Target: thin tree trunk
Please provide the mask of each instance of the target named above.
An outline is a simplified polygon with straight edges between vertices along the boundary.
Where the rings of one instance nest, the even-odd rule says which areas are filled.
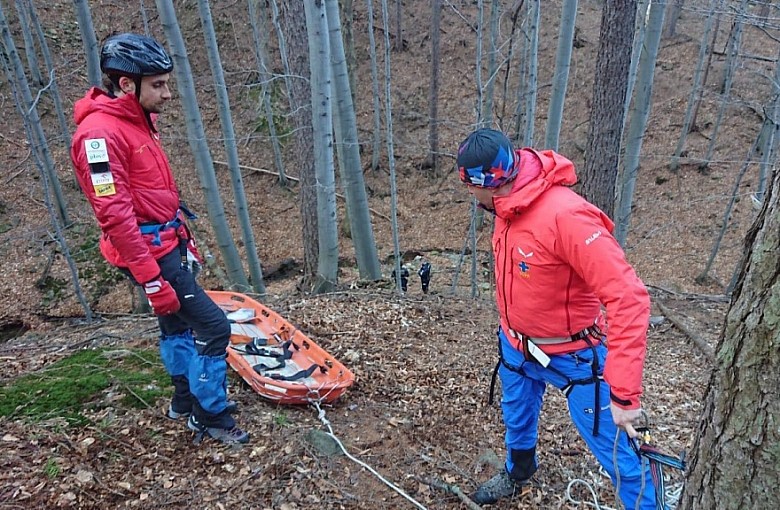
[[[401,274],[401,264],[400,247],[397,214],[397,186],[395,168],[393,140],[391,85],[391,71],[389,25],[388,0],[381,0],[384,35],[385,59],[385,103],[386,135],[391,192],[391,218],[394,254],[394,270],[397,292],[402,295]]]
[[[538,92],[538,56],[539,34],[541,4],[540,0],[531,0],[529,3],[529,20],[531,24],[529,28],[530,38],[528,49],[529,51],[527,77],[525,83],[525,115],[526,123],[523,138],[523,145],[527,147],[533,145],[536,109],[536,103]]]
[[[645,43],[647,18],[650,0],[638,0],[632,49],[629,72],[624,107],[624,117],[622,129],[622,135],[625,136],[626,126],[628,119],[628,114],[631,103],[635,85],[637,72],[642,48]]]
[[[685,0],[669,0],[667,7],[669,11],[666,16],[667,22],[663,35],[664,39],[676,36],[676,25],[680,15],[684,1]]]
[[[342,18],[341,24],[342,28],[344,43],[344,51],[348,72],[350,89],[352,96],[353,105],[356,101],[356,95],[357,87],[355,75],[357,71],[357,65],[355,49],[354,32],[353,28],[354,24],[354,0],[341,0],[340,3]]]
[[[140,12],[144,29],[144,33],[146,36],[150,36],[150,32],[147,12],[145,7],[144,0],[140,0]]]
[[[179,95],[182,99],[189,144],[194,156],[195,163],[206,200],[208,213],[227,272],[231,285],[243,291],[249,287],[234,240],[228,225],[214,170],[213,162],[207,143],[202,120],[198,107],[192,73],[185,45],[179,26],[172,0],[156,0],[160,20],[171,50]]]
[[[260,87],[261,105],[265,116],[269,131],[269,136],[273,151],[275,166],[282,186],[287,186],[287,177],[284,168],[280,143],[277,134],[273,109],[270,99],[269,87],[272,77],[268,69],[267,63],[269,59],[267,52],[267,31],[260,29],[259,21],[257,11],[255,4],[256,0],[248,0],[248,8],[253,37],[254,47],[261,83]]]
[[[44,86],[44,81],[41,73],[34,41],[31,28],[31,23],[26,9],[24,3],[25,0],[15,0],[15,6],[19,20],[25,48],[25,55],[27,60],[31,78],[34,84],[39,87]]]
[[[64,111],[56,80],[54,76],[55,68],[48,44],[43,30],[32,0],[24,0],[27,4],[26,6],[30,15],[30,19],[37,35],[46,67],[51,78],[50,94],[54,103],[64,147],[70,148],[71,144],[71,140],[69,126]]]
[[[485,86],[485,98],[483,106],[482,119],[483,126],[490,127],[493,123],[493,109],[494,99],[495,81],[497,74],[497,62],[498,46],[497,42],[499,37],[498,28],[498,22],[500,10],[500,0],[492,0],[491,4],[490,19],[490,51],[488,55],[488,79]]]
[[[508,88],[514,50],[515,37],[517,25],[517,21],[520,10],[523,6],[524,0],[515,0],[515,4],[512,6],[511,15],[512,22],[509,39],[509,44],[508,55],[505,64],[506,64],[503,85],[501,113],[498,120],[499,126],[501,130],[506,130],[504,123],[506,110],[506,106],[508,102]]]
[[[555,73],[553,80],[553,87],[550,100],[545,135],[545,148],[558,151],[559,138],[565,98],[568,82],[568,77],[570,68],[578,0],[564,0],[563,3],[556,56]]]
[[[401,0],[396,0],[395,5],[396,8],[395,13],[395,25],[396,31],[395,36],[395,51],[403,51],[404,49],[402,27],[402,4]]]
[[[730,199],[726,207],[719,233],[715,240],[709,257],[702,272],[695,279],[697,283],[704,283],[707,279],[714,260],[718,252],[730,220],[733,207],[737,200],[740,185],[749,167],[753,155],[759,145],[760,137],[760,133],[748,153],[741,169],[736,178]]]
[[[777,155],[777,143],[780,136],[780,93],[780,55],[779,53],[775,66],[772,84],[773,96],[772,102],[767,111],[767,118],[764,122],[769,124],[769,133],[764,137],[762,147],[762,162],[759,168],[759,173],[758,184],[754,195],[759,204],[763,203],[769,171]]]
[[[78,23],[85,51],[88,80],[91,86],[100,87],[102,82],[102,76],[100,68],[99,49],[98,44],[93,25],[88,0],[73,0],[75,5]]]
[[[724,115],[728,107],[731,97],[731,91],[741,45],[743,29],[742,17],[746,15],[747,4],[747,0],[742,0],[741,4],[734,23],[733,31],[729,40],[728,49],[728,53],[724,73],[724,80],[721,95],[721,101],[711,135],[706,154],[699,166],[702,169],[707,168],[712,157]]]
[[[621,245],[625,246],[631,214],[631,209],[643,140],[652,104],[652,97],[654,74],[663,25],[664,12],[665,6],[661,1],[653,0],[650,6],[646,35],[644,39],[644,47],[639,58],[636,96],[631,113],[626,136],[626,145],[621,184],[619,190],[620,198],[616,216],[615,237]]]
[[[629,72],[637,1],[633,0],[606,0],[603,7],[599,40],[599,49],[596,64],[596,71],[584,170],[581,177],[583,196],[612,218],[614,213],[616,184],[622,134],[626,88]]]
[[[693,84],[690,95],[683,122],[683,126],[680,137],[670,163],[670,171],[677,172],[680,165],[680,159],[685,143],[688,134],[693,123],[696,108],[698,103],[697,98],[699,91],[702,86],[702,76],[707,57],[712,51],[711,39],[710,34],[716,19],[714,13],[716,9],[720,4],[722,0],[710,0],[709,13],[706,19],[698,56],[697,65],[694,73]]]
[[[242,231],[248,265],[251,278],[251,284],[256,293],[264,295],[265,291],[262,271],[248,207],[240,168],[229,98],[225,82],[221,59],[208,0],[198,0],[198,5],[206,46],[209,61],[216,91],[221,126],[224,139],[225,149],[235,201],[236,214]]]
[[[333,114],[335,136],[341,180],[344,189],[351,234],[361,279],[376,280],[381,279],[381,273],[372,226],[360,157],[356,115],[349,82],[349,77],[340,26],[338,0],[325,0],[331,55],[331,66],[336,102]]]
[[[432,175],[438,176],[438,158],[439,146],[438,113],[440,69],[440,40],[441,0],[431,0],[431,27],[430,31],[431,49],[431,73],[429,95],[429,159]]]
[[[381,106],[376,49],[376,44],[374,34],[374,21],[372,0],[367,0],[368,33],[369,41],[369,50],[371,70],[373,101],[373,118],[372,149],[371,167],[372,171],[376,171],[378,167],[380,158],[382,137],[381,116]]]
[[[482,75],[483,43],[484,17],[484,5],[483,0],[477,0],[477,22],[475,52],[475,57],[476,61],[475,68],[476,102],[475,106],[476,120],[476,128],[487,127],[483,125],[483,107],[484,101]]]

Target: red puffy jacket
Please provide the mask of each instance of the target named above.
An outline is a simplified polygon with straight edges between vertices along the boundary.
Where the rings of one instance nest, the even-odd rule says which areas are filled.
[[[100,89],[92,88],[74,106],[74,119],[77,127],[71,146],[71,158],[79,185],[91,204],[103,234],[100,241],[101,252],[108,262],[118,267],[127,268],[139,283],[145,283],[157,277],[161,271],[155,261],[178,246],[177,231],[171,228],[160,231],[159,247],[153,243],[155,236],[151,234],[141,235],[139,224],[163,224],[174,219],[178,215],[179,196],[168,160],[159,142],[159,137],[134,94],[129,94],[113,99]],[[90,164],[88,158],[99,162]]]
[[[496,268],[497,300],[503,329],[509,334],[513,331],[535,338],[557,338],[571,336],[602,320],[601,305],[606,306],[608,351],[604,375],[611,388],[615,404],[627,409],[639,408],[650,306],[648,291],[626,259],[622,249],[612,235],[614,224],[604,213],[568,188],[577,181],[573,163],[554,151],[517,150],[521,167],[509,195],[493,197],[496,219],[493,241]],[[584,348],[587,344],[581,341],[539,346],[549,354],[560,354]]]

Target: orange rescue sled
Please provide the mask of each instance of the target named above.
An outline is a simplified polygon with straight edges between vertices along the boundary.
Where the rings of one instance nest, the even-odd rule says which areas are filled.
[[[284,404],[305,404],[313,401],[329,403],[341,396],[354,381],[354,374],[337,360],[278,314],[260,303],[240,293],[217,291],[206,291],[209,296],[225,313],[231,324],[230,344],[227,349],[227,362],[260,395],[270,400]]]

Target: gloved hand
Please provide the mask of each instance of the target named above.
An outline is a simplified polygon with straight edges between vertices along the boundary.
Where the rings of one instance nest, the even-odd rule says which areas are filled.
[[[144,284],[143,288],[153,312],[157,315],[161,316],[173,314],[179,311],[180,307],[180,302],[172,286],[159,274],[158,277]]]

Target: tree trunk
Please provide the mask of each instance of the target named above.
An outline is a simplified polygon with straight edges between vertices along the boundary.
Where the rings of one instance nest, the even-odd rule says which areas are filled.
[[[194,156],[195,164],[202,188],[206,199],[208,214],[227,272],[231,284],[242,291],[249,287],[234,240],[228,225],[214,170],[213,162],[207,143],[201,115],[198,107],[193,76],[184,42],[173,5],[172,0],[156,0],[161,23],[170,47],[173,60],[177,86],[183,106],[189,144]]]
[[[615,193],[624,115],[624,104],[630,64],[637,0],[606,0],[602,12],[598,55],[596,63],[595,79],[584,170],[581,176],[583,196],[609,216],[614,216]]]
[[[488,54],[488,64],[487,68],[488,74],[488,78],[485,87],[485,98],[481,117],[483,126],[490,127],[493,125],[493,110],[494,100],[495,82],[497,74],[497,66],[498,44],[499,32],[498,23],[500,12],[500,4],[499,0],[492,0],[491,5],[489,30],[490,28],[490,51]]]
[[[58,180],[53,167],[45,136],[41,127],[39,115],[23,70],[23,65],[15,47],[2,6],[0,4],[0,45],[5,47],[1,60],[16,100],[16,105],[22,118],[28,141],[32,149],[33,157],[40,173],[43,198],[55,234],[55,238],[68,265],[76,296],[84,310],[87,321],[91,322],[93,318],[91,309],[82,291],[75,262],[70,253],[62,228],[61,219],[66,225],[68,221],[67,214],[63,220],[64,203],[58,203],[62,198]],[[55,197],[58,201],[56,213],[50,197],[50,184],[55,184]],[[8,57],[6,62],[6,51]]]
[[[35,29],[37,38],[38,38],[45,64],[51,80],[50,93],[54,103],[61,132],[64,147],[70,148],[71,144],[70,130],[65,115],[55,76],[55,67],[45,35],[32,0],[25,0],[30,17],[31,23]]]
[[[667,8],[670,10],[666,16],[667,24],[663,36],[666,38],[672,37],[676,35],[676,25],[680,15],[684,1],[685,0],[672,0],[668,2]]]
[[[269,87],[272,77],[268,70],[267,35],[268,31],[260,26],[255,2],[258,0],[248,0],[248,8],[253,37],[255,56],[257,61],[261,84],[260,98],[261,106],[265,115],[274,156],[274,163],[282,186],[287,186],[287,179],[283,163],[281,149],[277,134],[273,109],[270,98]]]
[[[311,92],[308,80],[300,78],[310,75],[306,21],[302,0],[282,0],[281,5],[281,31],[284,35],[283,39],[286,43],[289,74],[290,105],[295,133],[295,148],[291,165],[299,170],[300,182],[300,199],[303,247],[303,277],[302,288],[307,290],[311,288],[317,273],[319,253],[316,183],[312,154],[315,152],[312,140],[311,111]]]
[[[16,99],[19,110],[25,121],[29,120],[30,128],[30,144],[32,149],[41,160],[42,169],[45,173],[54,196],[57,214],[62,225],[69,225],[70,221],[63,192],[56,172],[56,168],[40,118],[37,107],[37,102],[34,102],[24,71],[23,65],[17,51],[5,16],[0,4],[0,38],[5,49],[4,53],[9,63],[8,80],[11,87],[15,91]]]
[[[527,73],[524,83],[525,114],[525,128],[523,138],[523,146],[529,146],[533,145],[538,81],[538,56],[539,34],[541,4],[540,0],[529,0],[529,6],[530,40],[528,44]]]
[[[431,0],[431,27],[430,31],[431,49],[431,72],[429,96],[429,161],[432,175],[438,176],[438,158],[439,146],[438,113],[440,69],[440,42],[441,0]]]
[[[369,41],[369,51],[371,66],[371,74],[373,99],[373,120],[372,147],[371,168],[374,172],[378,167],[381,150],[382,135],[381,118],[381,107],[380,92],[376,51],[376,44],[374,34],[374,21],[372,0],[367,0],[368,33]]]
[[[328,32],[328,22],[324,0],[304,0],[309,52],[311,93],[311,116],[314,150],[313,154],[316,182],[319,253],[317,275],[313,293],[330,292],[337,285],[338,268],[338,238],[333,151],[333,122],[331,102],[331,56]]]
[[[341,22],[345,57],[348,71],[350,89],[352,97],[353,104],[355,103],[356,85],[356,79],[357,65],[355,49],[354,32],[354,0],[341,0],[340,3],[342,21]]]
[[[565,96],[567,88],[569,71],[571,66],[571,59],[578,0],[564,0],[562,10],[556,57],[555,72],[553,80],[553,87],[550,100],[545,135],[545,149],[558,150],[559,139]]]
[[[639,169],[639,159],[646,127],[652,104],[652,96],[654,73],[663,24],[664,10],[664,4],[659,1],[651,1],[644,45],[639,58],[636,94],[627,128],[625,155],[619,191],[620,198],[615,216],[615,237],[621,245],[625,246],[631,214],[631,209],[637,174]]]
[[[703,169],[708,167],[712,157],[724,115],[729,105],[731,97],[731,91],[740,51],[743,31],[743,18],[747,13],[747,0],[742,0],[734,24],[731,36],[728,42],[728,53],[725,65],[722,90],[721,91],[721,100],[706,153],[699,167]]]
[[[371,221],[359,150],[356,115],[350,87],[346,58],[341,34],[338,4],[337,0],[325,0],[331,56],[332,81],[336,99],[333,115],[336,144],[342,186],[344,190],[351,235],[355,251],[360,277],[366,280],[377,280],[381,278],[381,273]]]
[[[717,346],[717,365],[711,376],[704,402],[704,406],[690,461],[685,489],[680,502],[680,510],[704,510],[771,509],[780,508],[780,491],[776,490],[780,474],[780,401],[777,397],[777,390],[780,385],[780,238],[780,208],[778,204],[780,174],[775,170],[765,203],[747,236],[745,243],[746,252],[724,328]]]
[[[403,51],[404,47],[403,41],[402,24],[402,0],[396,0],[395,5],[396,9],[395,14],[395,47],[396,51]]]
[[[198,7],[204,34],[207,52],[216,91],[221,126],[224,139],[225,149],[235,201],[236,214],[242,231],[247,263],[251,278],[251,284],[256,293],[264,295],[265,289],[261,267],[249,212],[241,173],[230,104],[215,31],[210,8],[208,0],[198,0]]]
[[[80,30],[85,52],[88,79],[91,86],[100,87],[102,82],[102,74],[100,68],[99,48],[92,21],[91,12],[89,7],[88,0],[74,0],[79,28]]]
[[[400,243],[397,216],[397,186],[394,156],[391,87],[391,53],[390,49],[388,0],[381,0],[384,35],[385,61],[385,78],[384,82],[386,122],[386,136],[389,168],[390,172],[391,218],[394,255],[394,270],[397,292],[402,293]]]
[[[694,72],[693,83],[683,122],[683,128],[670,164],[670,170],[675,173],[679,169],[680,159],[685,143],[687,136],[690,131],[694,121],[698,104],[698,100],[699,92],[703,82],[702,77],[704,70],[707,56],[712,54],[712,40],[710,34],[713,25],[716,21],[718,17],[715,13],[716,8],[721,4],[722,0],[711,0],[709,8],[709,15],[707,16],[700,46],[696,69]]]
[[[42,87],[45,83],[41,73],[31,28],[31,22],[24,4],[25,0],[15,0],[15,5],[19,20],[25,48],[25,55],[27,60],[31,78],[36,87]]]

